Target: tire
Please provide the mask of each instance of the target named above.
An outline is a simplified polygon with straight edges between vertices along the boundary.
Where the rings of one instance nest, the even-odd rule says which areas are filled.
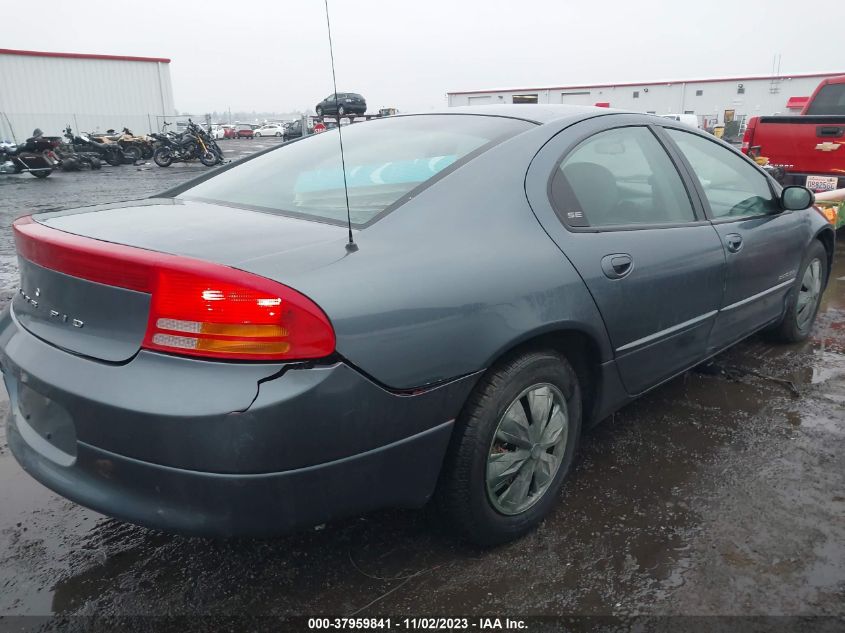
[[[552,350],[537,350],[506,359],[490,370],[474,389],[457,420],[436,492],[436,502],[440,511],[464,538],[484,547],[515,539],[535,527],[550,511],[556,502],[563,482],[571,468],[580,435],[582,410],[580,385],[572,367],[565,357]],[[543,448],[532,434],[533,424],[518,426],[529,434],[519,440],[527,442],[522,449],[503,441],[498,432],[507,412],[527,414],[525,407],[529,394],[543,394],[543,390],[556,400],[557,406],[565,405],[567,422],[555,426],[562,430],[558,446]],[[504,478],[494,478],[487,469],[504,463],[496,455],[511,455],[515,457],[521,453],[527,455],[520,468]],[[509,505],[508,492],[529,467],[525,504]],[[543,482],[537,469],[541,463],[548,469]],[[556,458],[555,471],[544,454]],[[553,406],[550,410],[550,419],[556,419]]]
[[[173,160],[172,153],[168,148],[159,148],[154,152],[153,159],[156,164],[161,167],[168,167],[172,164]]]
[[[323,110],[321,107],[317,107],[316,110],[316,116],[318,117],[322,117],[323,115]]]
[[[95,157],[90,157],[89,161],[91,170],[97,170],[101,169],[102,164],[99,158]]]
[[[119,166],[123,164],[123,156],[122,152],[109,151],[105,157],[107,163],[112,166]]]
[[[122,151],[126,160],[131,160],[132,164],[142,159],[142,152],[140,148],[134,145],[126,146]]]
[[[278,132],[276,133],[275,134],[276,137],[280,137],[283,135],[279,132]]]
[[[219,156],[216,152],[212,150],[208,150],[200,155],[200,162],[205,166],[210,167],[216,165],[220,160]]]
[[[813,240],[805,255],[793,288],[788,299],[786,311],[781,321],[769,331],[770,338],[785,343],[795,343],[803,341],[809,336],[818,311],[824,289],[826,285],[829,272],[827,251],[819,240]]]
[[[142,149],[142,157],[144,160],[148,160],[153,157],[154,150],[152,146],[148,144],[145,144]]]
[[[337,114],[338,118],[343,117],[345,114],[345,109],[343,105],[339,105],[337,109]],[[338,124],[339,126],[339,122],[338,120]]]
[[[261,134],[259,133],[257,133],[253,136],[257,137],[261,137]]]
[[[43,169],[41,170],[28,172],[32,175],[37,178],[43,179],[48,177],[52,173],[52,169]]]

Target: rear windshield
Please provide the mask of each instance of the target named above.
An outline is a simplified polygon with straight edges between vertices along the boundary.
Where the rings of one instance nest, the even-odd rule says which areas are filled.
[[[532,127],[533,123],[500,117],[464,115],[422,115],[390,118],[344,126],[343,139],[350,210],[353,224],[360,227],[370,223],[402,202],[403,197],[444,171],[452,169],[493,145]],[[338,131],[333,130],[286,145],[238,165],[183,192],[178,198],[207,201],[334,223],[346,224],[346,210]]]
[[[808,108],[806,114],[811,115],[845,115],[845,83],[839,84],[829,84],[823,87],[818,93]]]

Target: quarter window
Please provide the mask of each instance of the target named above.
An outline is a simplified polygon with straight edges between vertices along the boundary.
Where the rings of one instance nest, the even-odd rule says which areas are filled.
[[[601,132],[581,143],[563,160],[552,178],[551,191],[552,202],[561,218],[570,226],[598,226],[663,224],[695,221],[695,216],[688,195],[680,177],[665,151],[650,130],[644,127],[626,127]]]
[[[714,218],[741,218],[762,215],[774,212],[777,207],[766,177],[744,159],[714,142],[691,133],[667,128],[668,134],[676,143],[689,162],[703,189]]]

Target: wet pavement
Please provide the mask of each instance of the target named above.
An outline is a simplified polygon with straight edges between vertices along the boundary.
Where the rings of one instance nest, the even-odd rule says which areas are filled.
[[[718,357],[706,371],[689,372],[645,396],[584,436],[574,472],[562,491],[559,506],[538,530],[517,542],[491,550],[476,549],[454,541],[430,511],[387,511],[359,517],[284,538],[225,542],[168,535],[114,521],[58,497],[24,474],[12,457],[0,430],[0,615],[48,614],[257,615],[404,615],[536,614],[845,615],[845,248],[839,244],[836,264],[811,341],[786,347],[755,336]],[[4,304],[17,284],[9,224],[13,217],[38,210],[151,195],[205,171],[201,166],[152,167],[103,168],[102,173],[55,174],[43,182],[27,176],[0,176],[0,290]],[[224,148],[233,154],[268,145],[273,141],[224,141]],[[0,413],[9,408],[4,393]]]

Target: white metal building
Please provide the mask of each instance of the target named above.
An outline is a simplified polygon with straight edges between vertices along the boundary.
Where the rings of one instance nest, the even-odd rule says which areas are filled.
[[[169,69],[170,59],[0,49],[0,140],[14,140],[21,142],[31,135],[34,128],[41,128],[47,136],[61,135],[63,128],[70,124],[75,131],[94,132],[127,127],[137,134],[158,130],[160,119],[175,113]]]
[[[594,105],[655,114],[698,114],[700,122],[723,123],[725,110],[733,110],[736,117],[762,115],[797,113],[820,81],[824,78],[844,74],[837,72],[773,76],[752,76],[691,80],[655,81],[631,83],[578,85],[537,88],[518,88],[512,89],[447,92],[449,106],[501,103],[525,103]]]

